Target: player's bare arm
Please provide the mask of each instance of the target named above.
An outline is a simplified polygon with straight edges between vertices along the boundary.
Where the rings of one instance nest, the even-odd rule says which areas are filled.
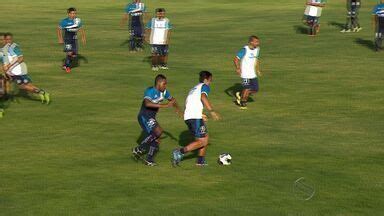
[[[234,59],[234,63],[236,72],[239,76],[241,75],[241,71],[239,58],[236,56]]]
[[[211,104],[208,99],[207,95],[203,93],[202,95],[201,93],[201,99],[204,106],[209,112],[211,116],[213,119],[214,120],[220,120],[221,118],[219,114],[213,110],[213,108]]]
[[[58,42],[59,44],[63,44],[64,43],[62,33],[62,28],[61,30],[60,26],[58,26],[57,29]]]
[[[84,28],[82,28],[78,31],[82,34],[81,35],[83,45],[86,45],[86,34]]]
[[[262,76],[262,74],[260,68],[260,61],[261,60],[257,59],[256,66],[256,70],[257,76]]]

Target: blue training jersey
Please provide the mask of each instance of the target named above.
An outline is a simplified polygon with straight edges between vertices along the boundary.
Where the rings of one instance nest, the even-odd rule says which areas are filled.
[[[159,109],[160,108],[150,108],[145,106],[145,99],[150,100],[152,103],[159,104],[166,99],[171,101],[172,97],[169,92],[170,91],[165,90],[164,92],[161,92],[154,87],[150,87],[146,89],[144,93],[144,96],[140,112],[140,114],[144,114],[148,115],[155,116]]]
[[[71,19],[68,17],[64,19],[59,23],[60,30],[61,28],[64,32],[64,39],[67,40],[76,40],[77,38],[77,32],[79,31],[83,24],[80,18],[77,18]]]
[[[384,4],[379,4],[375,6],[372,12],[372,15],[377,15],[379,17],[384,17]]]
[[[144,4],[144,3],[139,2],[141,3],[131,3],[126,6],[125,11],[128,14],[132,16],[139,16],[143,15],[144,12],[146,12],[146,8]]]

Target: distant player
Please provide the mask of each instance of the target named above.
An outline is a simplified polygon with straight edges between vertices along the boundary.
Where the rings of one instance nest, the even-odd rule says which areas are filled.
[[[314,36],[319,32],[320,28],[320,19],[322,8],[325,7],[325,0],[307,0],[306,2],[307,8],[305,12],[305,21],[306,23],[309,27],[309,36]]]
[[[361,0],[346,0],[347,8],[347,20],[344,29],[340,31],[341,33],[358,32],[362,30],[361,26],[360,26],[358,18],[359,12],[359,10],[361,6]]]
[[[375,49],[377,52],[382,49],[382,43],[384,35],[384,4],[382,0],[380,2],[380,3],[375,6],[372,13],[372,19],[373,27],[375,30]]]
[[[151,19],[146,26],[146,38],[149,42],[152,48],[152,70],[156,71],[160,69],[168,69],[167,63],[168,57],[168,48],[170,37],[172,26],[168,18],[165,17],[165,8],[156,8],[156,17]]]
[[[251,35],[248,41],[248,45],[244,46],[237,54],[234,59],[234,64],[236,69],[236,73],[241,77],[242,81],[243,90],[240,92],[236,92],[235,97],[236,95],[236,104],[242,109],[247,109],[247,102],[250,95],[258,92],[259,88],[258,80],[258,76],[261,76],[260,65],[260,49],[259,44],[260,46],[260,41],[257,36]]]
[[[0,60],[3,66],[3,70],[7,77],[16,83],[20,89],[25,90],[30,93],[38,95],[42,103],[50,104],[50,97],[49,93],[44,90],[33,85],[31,79],[28,74],[26,65],[24,62],[24,58],[21,50],[18,44],[13,42],[13,35],[10,33],[5,33],[3,36],[3,42],[4,46],[2,49],[2,56],[0,56]]]
[[[219,120],[220,116],[214,111],[212,106],[208,99],[208,96],[210,92],[210,85],[212,81],[212,74],[207,71],[202,71],[199,75],[199,84],[192,88],[189,93],[186,100],[186,107],[184,113],[184,120],[187,125],[190,132],[194,136],[195,140],[188,145],[183,148],[177,149],[172,152],[172,162],[173,166],[178,165],[181,161],[186,153],[196,150],[198,150],[198,156],[197,160],[196,165],[201,166],[207,165],[205,158],[206,151],[208,144],[208,132],[204,122],[208,119],[203,113],[204,106],[207,109],[214,121],[215,120]]]
[[[59,44],[64,44],[64,52],[66,53],[66,57],[65,61],[63,65],[63,69],[70,74],[72,66],[72,62],[77,58],[78,52],[77,32],[81,32],[82,40],[84,46],[86,43],[86,38],[85,33],[81,19],[77,17],[77,10],[74,8],[67,8],[68,17],[62,20],[57,28],[57,33]],[[63,31],[64,33],[64,39],[63,36]]]
[[[159,150],[160,138],[163,132],[163,130],[160,126],[156,119],[156,115],[160,108],[174,107],[177,113],[180,113],[180,110],[175,100],[166,89],[167,85],[167,80],[165,76],[160,74],[156,76],[155,81],[155,85],[146,89],[144,95],[144,97],[138,117],[138,121],[146,136],[142,142],[136,147],[132,149],[132,153],[135,159],[142,159],[145,164],[149,166],[155,166],[157,165],[154,160],[155,155]],[[145,158],[142,156],[147,152],[147,157]],[[169,103],[162,103],[165,99]]]
[[[144,32],[143,25],[143,21],[145,17],[146,8],[144,4],[139,0],[133,0],[133,2],[127,5],[125,9],[125,13],[121,21],[121,26],[128,21],[128,25],[130,36],[129,43],[131,52],[142,51],[143,49]]]

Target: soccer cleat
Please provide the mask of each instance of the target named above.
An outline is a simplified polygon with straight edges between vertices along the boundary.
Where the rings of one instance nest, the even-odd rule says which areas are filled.
[[[156,66],[152,66],[152,71],[158,71],[159,69],[160,68]]]
[[[67,66],[66,68],[66,65],[63,65],[62,68],[64,70],[66,70]]]
[[[47,105],[50,103],[50,94],[47,92],[45,92],[44,95],[44,99]]]
[[[180,151],[179,149],[175,149],[172,153],[172,161],[171,161],[173,166],[176,167],[174,166],[178,166],[181,161],[183,157],[183,155]]]
[[[45,96],[43,95],[46,93],[39,93],[39,96],[42,104],[44,104],[45,100]]]
[[[157,166],[157,163],[153,162],[155,161],[150,161],[143,159],[145,160],[143,160],[145,165],[150,166]]]
[[[137,161],[140,159],[142,159],[141,155],[144,153],[141,151],[140,150],[138,147],[134,147],[136,148],[132,148],[132,154],[133,158]]]
[[[202,159],[202,161],[197,160],[195,165],[201,167],[208,166],[208,163],[204,160],[206,159]]]
[[[66,73],[71,73],[71,68],[70,67],[66,67],[65,69]]]
[[[158,68],[165,70],[166,70],[170,69],[165,65],[162,65]]]
[[[241,103],[241,93],[240,92],[236,92],[235,94],[236,98],[236,101],[239,106]]]
[[[346,29],[343,29],[339,32],[344,33],[346,32]]]
[[[239,109],[243,110],[247,110],[248,109],[247,106],[243,105],[239,107],[241,108]]]
[[[353,31],[355,32],[358,32],[362,30],[362,28],[361,27],[357,27],[356,28],[355,27]]]
[[[351,31],[353,30],[349,29],[344,32],[348,33],[353,32]]]

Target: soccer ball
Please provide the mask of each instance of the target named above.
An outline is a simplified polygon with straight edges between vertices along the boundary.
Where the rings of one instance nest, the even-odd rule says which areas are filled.
[[[223,153],[219,155],[218,162],[221,165],[230,165],[231,163],[232,158],[230,154],[226,153]]]

